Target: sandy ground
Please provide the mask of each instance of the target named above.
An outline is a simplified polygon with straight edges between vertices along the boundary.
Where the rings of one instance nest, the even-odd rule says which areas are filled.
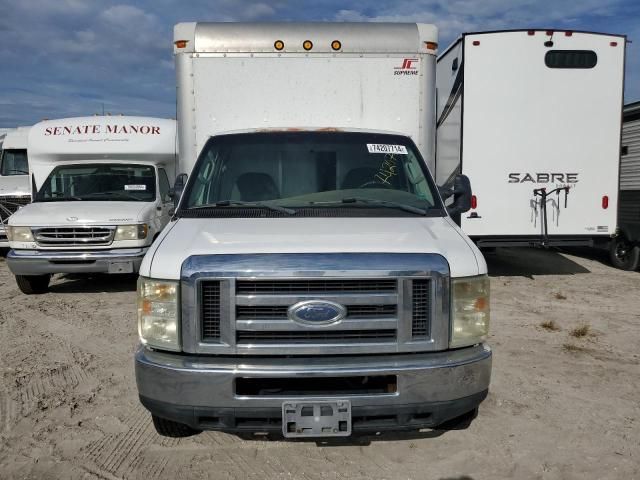
[[[232,435],[208,432],[186,439],[164,439],[155,433],[149,415],[137,402],[132,356],[136,341],[134,308],[135,278],[56,278],[49,294],[27,297],[20,293],[2,258],[0,263],[0,478],[145,479],[157,478],[276,479],[481,479],[514,478],[569,479],[640,478],[640,273],[614,270],[597,253],[569,254],[523,249],[500,252],[488,257],[492,276],[492,331],[490,342],[495,351],[491,391],[477,418],[466,430],[432,431],[353,438],[346,442],[327,443],[244,440]],[[582,337],[571,336],[573,328],[588,325]],[[544,321],[554,321],[550,329],[540,326]]]

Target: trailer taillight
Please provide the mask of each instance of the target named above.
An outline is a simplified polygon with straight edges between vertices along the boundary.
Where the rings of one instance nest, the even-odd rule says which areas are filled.
[[[607,209],[609,205],[609,197],[606,195],[602,197],[602,207],[603,209]]]
[[[471,198],[471,207],[472,209],[476,209],[477,207],[477,199],[476,195],[472,195]]]

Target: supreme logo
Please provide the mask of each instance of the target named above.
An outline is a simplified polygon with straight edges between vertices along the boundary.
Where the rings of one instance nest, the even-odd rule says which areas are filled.
[[[418,75],[418,69],[416,65],[420,60],[416,58],[404,58],[401,66],[394,67],[394,75]]]

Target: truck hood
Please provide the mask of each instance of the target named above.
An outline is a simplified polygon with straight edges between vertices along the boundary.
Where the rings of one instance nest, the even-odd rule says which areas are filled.
[[[112,225],[129,224],[144,220],[145,214],[149,209],[154,207],[154,203],[150,202],[96,201],[68,201],[64,202],[40,202],[32,203],[23,207],[10,217],[9,224],[19,226],[59,226],[82,225]]]
[[[419,217],[401,218],[308,218],[223,219],[217,218],[195,219],[180,219],[171,223],[163,232],[146,255],[139,274],[153,278],[179,280],[182,263],[190,256],[213,254],[299,253],[432,253],[442,255],[449,263],[451,275],[455,277],[470,276],[486,273],[486,262],[476,247],[449,218],[423,218]]]
[[[29,176],[27,175],[13,175],[11,176],[0,176],[0,196],[27,196],[31,194]]]

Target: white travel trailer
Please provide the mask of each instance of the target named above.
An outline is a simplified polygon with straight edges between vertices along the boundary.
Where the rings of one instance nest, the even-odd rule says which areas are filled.
[[[169,220],[172,204],[169,185],[175,174],[176,128],[174,120],[142,117],[113,116],[96,116],[44,121],[33,126],[29,134],[30,169],[35,189],[34,202],[22,208],[10,217],[7,231],[11,250],[6,258],[21,290],[26,294],[46,291],[51,275],[55,273],[129,273],[137,271],[144,255],[153,241]]]
[[[620,135],[626,38],[622,36],[568,31],[519,30],[464,34],[439,56],[437,65],[438,103],[437,155],[435,173],[437,185],[447,185],[456,174],[463,173],[472,178],[472,209],[460,218],[461,228],[480,246],[555,245],[591,245],[599,241],[606,243],[616,231]]]
[[[9,246],[5,228],[8,218],[18,209],[31,201],[31,192],[28,169],[27,146],[29,127],[19,127],[15,129],[10,129],[5,132],[0,153],[0,248],[5,248]]]
[[[622,131],[621,161],[620,174],[620,194],[618,204],[618,234],[611,243],[610,254],[612,263],[620,268],[631,270],[636,270],[640,262],[640,101],[625,106]]]
[[[204,429],[257,432],[277,431],[289,437],[342,436],[358,431],[431,427],[462,415],[472,415],[488,391],[492,354],[485,342],[489,323],[489,292],[486,263],[479,251],[455,224],[444,207],[427,166],[433,163],[435,132],[435,75],[437,32],[433,25],[369,23],[182,23],[174,28],[181,161],[197,160],[171,223],[151,248],[141,265],[138,295],[140,347],[134,356],[139,396],[161,434],[180,437]],[[471,195],[463,177],[458,178],[460,194],[449,212],[464,211]]]

